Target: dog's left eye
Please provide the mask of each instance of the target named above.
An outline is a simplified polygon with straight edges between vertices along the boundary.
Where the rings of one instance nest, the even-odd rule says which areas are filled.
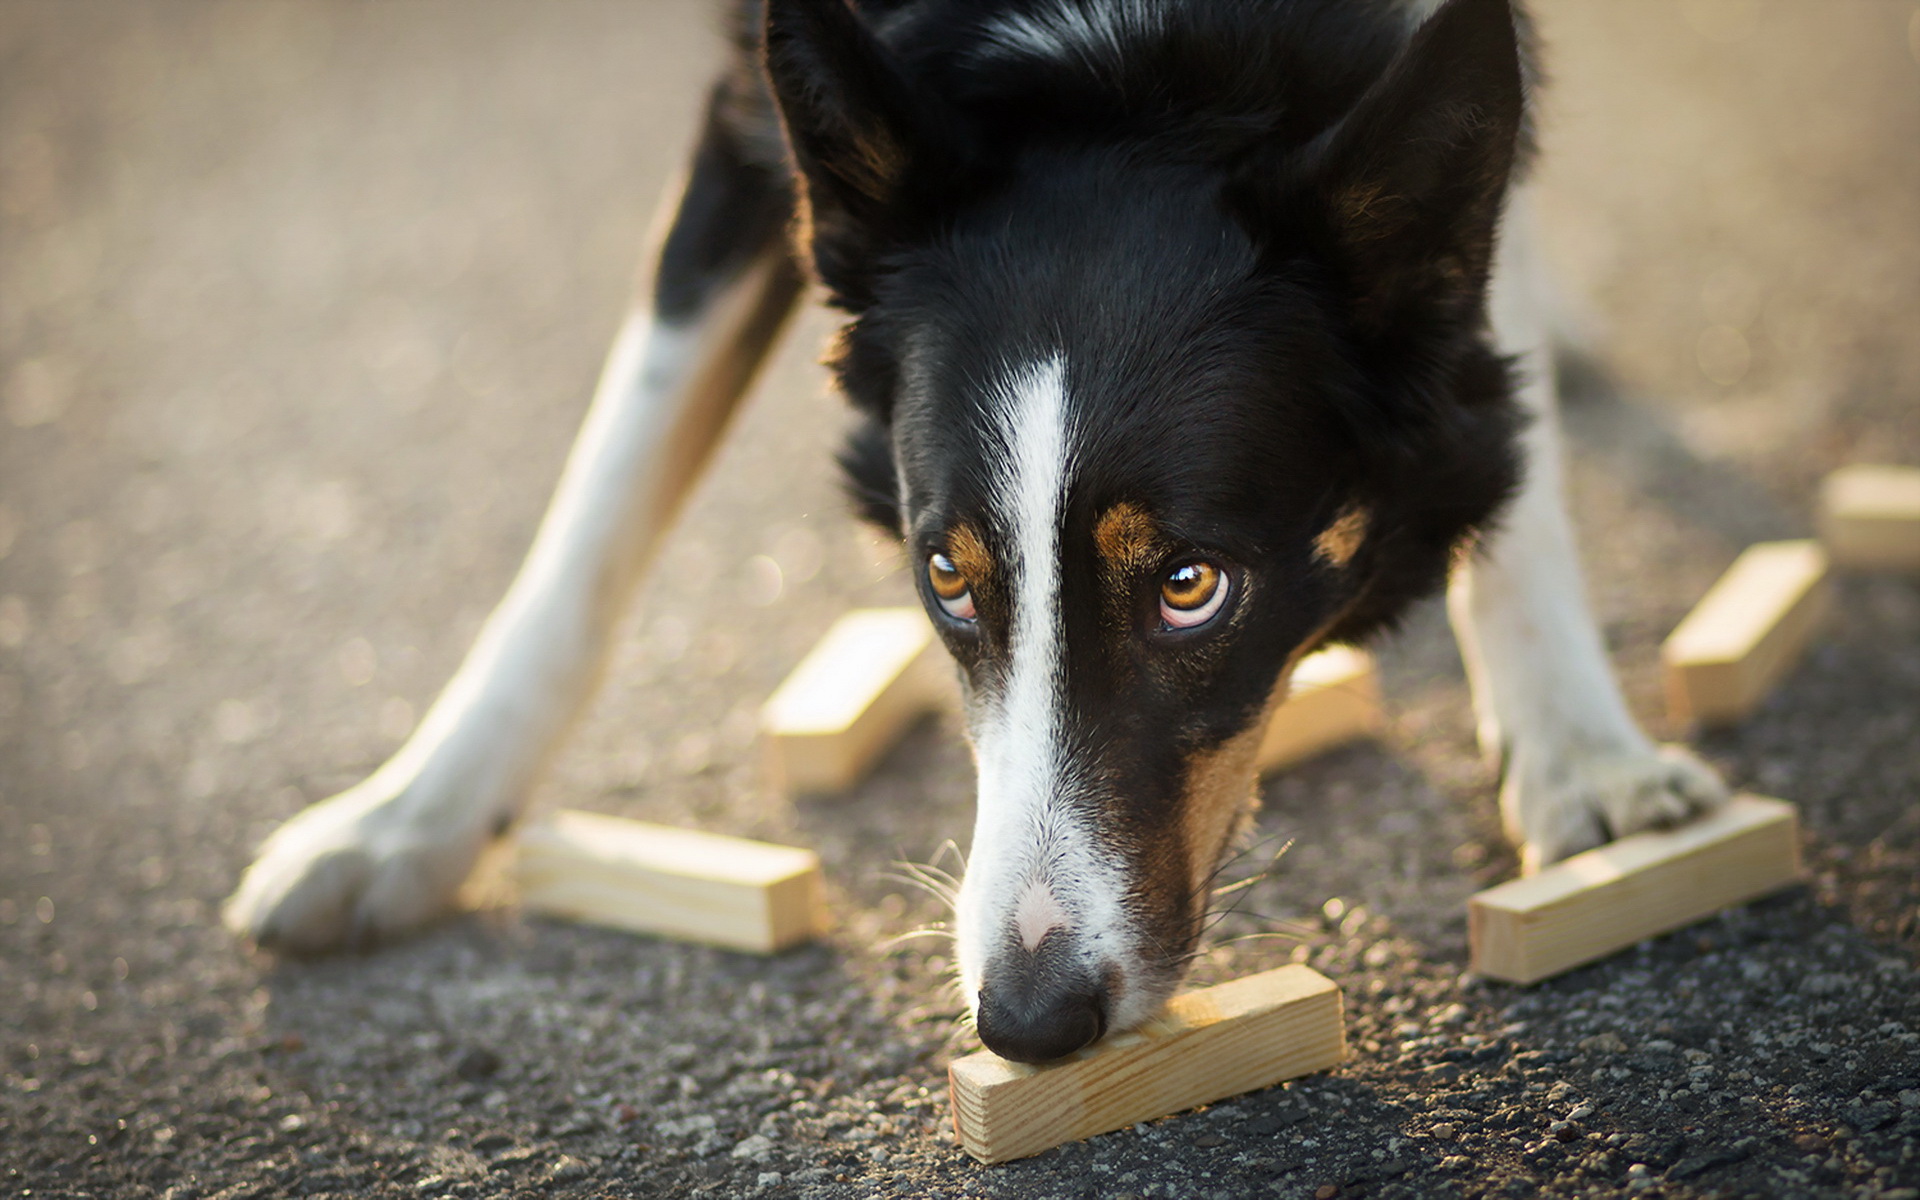
[[[969,583],[946,555],[936,552],[929,556],[927,571],[929,585],[942,610],[957,620],[973,621],[977,614]]]
[[[1169,629],[1194,628],[1212,619],[1222,609],[1230,588],[1229,577],[1215,564],[1203,560],[1184,564],[1173,569],[1162,581],[1159,607],[1161,619]]]

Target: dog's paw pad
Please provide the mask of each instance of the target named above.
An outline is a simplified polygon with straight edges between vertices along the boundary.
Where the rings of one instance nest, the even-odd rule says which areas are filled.
[[[1501,806],[1511,831],[1522,844],[1523,867],[1528,871],[1630,834],[1677,825],[1724,805],[1730,793],[1715,771],[1687,750],[1673,745],[1641,750],[1560,755],[1552,764],[1515,759],[1504,786]]]

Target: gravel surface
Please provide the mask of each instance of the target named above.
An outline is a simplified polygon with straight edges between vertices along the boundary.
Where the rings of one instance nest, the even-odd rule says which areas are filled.
[[[970,768],[949,720],[925,723],[852,795],[797,804],[765,791],[753,766],[753,708],[841,609],[908,598],[893,556],[846,517],[826,461],[843,419],[813,361],[828,320],[802,316],[626,627],[606,690],[541,800],[818,846],[831,872],[839,927],[828,944],[766,960],[483,912],[369,956],[293,965],[250,958],[216,926],[216,906],[273,823],[376,766],[447,676],[525,547],[629,288],[652,201],[683,152],[715,46],[705,6],[689,2],[4,0],[0,30],[0,1193],[41,1196],[1332,1196],[1734,1195],[1920,1198],[1920,586],[1892,576],[1846,579],[1829,634],[1759,715],[1702,748],[1732,779],[1802,805],[1810,885],[1529,990],[1465,978],[1464,897],[1515,867],[1497,832],[1491,772],[1475,758],[1461,669],[1433,604],[1382,650],[1393,709],[1390,735],[1274,780],[1238,876],[1258,875],[1196,969],[1204,982],[1303,958],[1342,983],[1356,1054],[1338,1071],[991,1170],[970,1163],[946,1133],[945,1059],[966,1048],[938,939],[904,938],[942,915],[898,874],[970,828]],[[1806,533],[1815,481],[1847,460],[1919,461],[1920,30],[1909,2],[1543,1],[1554,72],[1542,208],[1564,276],[1592,302],[1601,360],[1570,409],[1573,494],[1599,610],[1634,707],[1661,732],[1657,643],[1746,542]]]

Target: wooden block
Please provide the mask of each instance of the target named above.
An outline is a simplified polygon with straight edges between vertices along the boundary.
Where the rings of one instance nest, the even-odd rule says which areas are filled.
[[[1270,717],[1256,760],[1262,775],[1302,761],[1356,739],[1377,734],[1383,722],[1380,687],[1373,660],[1365,651],[1336,645],[1305,657],[1294,670],[1289,695]]]
[[[1539,981],[1791,884],[1799,877],[1797,818],[1792,804],[1754,795],[1740,795],[1718,812],[1675,830],[1634,835],[1559,862],[1530,877],[1515,880],[1478,893],[1469,900],[1469,929],[1473,971],[1519,984]]]
[[[949,1068],[951,1106],[958,1140],[969,1154],[986,1163],[1003,1162],[1340,1064],[1346,1054],[1341,995],[1334,983],[1306,966],[1293,965],[1175,997],[1161,1017],[1139,1031],[1115,1036],[1061,1062],[1038,1067],[1013,1063],[985,1051],[956,1060]]]
[[[794,792],[840,791],[856,784],[912,720],[939,706],[951,670],[925,614],[918,607],[854,610],[835,623],[769,699],[761,711],[769,771],[776,785]]]
[[[765,954],[814,938],[827,928],[823,880],[817,856],[812,851],[577,811],[565,811],[518,831],[506,873],[526,911]]]
[[[1826,556],[1818,544],[1809,540],[1757,544],[1745,550],[1662,646],[1669,710],[1678,722],[1717,725],[1740,720],[1758,706],[1779,679],[1791,669],[1830,605]]]
[[[1902,570],[1920,570],[1920,468],[1876,465],[1854,465],[1832,472],[1823,483],[1818,521],[1822,541],[1835,566],[1850,568]]]

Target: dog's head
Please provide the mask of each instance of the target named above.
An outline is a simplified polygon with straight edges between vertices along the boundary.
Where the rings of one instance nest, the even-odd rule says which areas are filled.
[[[1295,660],[1323,642],[1363,636],[1442,581],[1451,558],[1495,512],[1516,481],[1514,410],[1505,366],[1485,344],[1483,300],[1495,230],[1523,113],[1518,58],[1507,0],[1453,0],[1414,35],[1355,25],[1338,45],[1289,50],[1300,29],[1230,30],[1178,24],[1179,5],[1135,6],[1165,17],[1135,77],[1120,37],[1097,59],[1013,26],[875,34],[842,0],[773,0],[766,25],[768,67],[802,185],[801,244],[833,299],[853,313],[834,364],[865,421],[845,459],[869,513],[901,534],[924,602],[960,667],[979,770],[978,820],[957,914],[961,978],[985,1044],[1010,1058],[1042,1062],[1149,1018],[1177,984],[1198,937],[1210,884],[1253,792],[1255,744]],[[1028,7],[1095,12],[1077,0]]]

